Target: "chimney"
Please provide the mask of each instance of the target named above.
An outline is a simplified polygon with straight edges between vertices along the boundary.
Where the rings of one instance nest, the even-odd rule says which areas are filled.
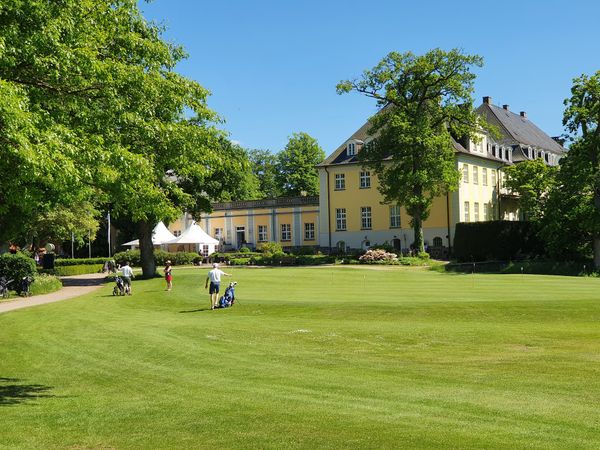
[[[492,98],[489,96],[484,96],[483,99],[483,103],[486,104],[491,105],[492,103]]]
[[[521,117],[525,119],[527,119],[527,113],[525,111],[521,111],[520,114]]]
[[[504,110],[509,111],[509,106],[508,104],[504,104],[502,107]]]

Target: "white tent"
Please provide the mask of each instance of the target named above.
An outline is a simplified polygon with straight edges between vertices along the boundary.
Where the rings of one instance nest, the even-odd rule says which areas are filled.
[[[205,250],[202,253],[209,255],[214,252],[219,243],[219,241],[209,235],[198,225],[194,222],[178,237],[167,243],[178,245],[187,245],[194,246],[195,251],[202,251],[201,246],[207,246],[207,254]]]
[[[162,221],[157,224],[153,230],[152,235],[152,242],[154,246],[158,246],[166,244],[176,238],[167,228]],[[138,239],[122,244],[124,246],[130,246],[133,248],[139,247],[139,239]]]

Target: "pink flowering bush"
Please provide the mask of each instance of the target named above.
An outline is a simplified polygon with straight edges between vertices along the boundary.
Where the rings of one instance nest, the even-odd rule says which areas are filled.
[[[359,258],[360,263],[368,263],[386,262],[390,263],[397,262],[398,260],[397,254],[393,253],[386,252],[385,250],[379,249],[375,249],[373,250],[369,250]]]

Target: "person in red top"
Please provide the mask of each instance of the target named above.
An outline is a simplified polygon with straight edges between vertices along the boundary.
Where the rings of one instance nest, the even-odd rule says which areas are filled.
[[[167,291],[170,291],[172,288],[172,278],[173,280],[171,261],[167,259],[166,264],[164,270],[165,278],[167,286]]]

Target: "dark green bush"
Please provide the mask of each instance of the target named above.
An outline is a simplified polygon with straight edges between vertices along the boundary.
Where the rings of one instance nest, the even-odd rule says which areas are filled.
[[[35,261],[29,257],[20,253],[14,254],[7,253],[0,255],[0,276],[4,276],[9,280],[13,280],[12,284],[8,287],[12,290],[15,290],[20,293],[21,281],[26,276],[34,277],[37,273]]]
[[[488,221],[490,222],[457,223],[454,242],[454,256],[459,262],[474,261],[501,260],[505,261],[539,256],[544,254],[543,242],[537,237],[535,226],[531,222],[508,221]]]

